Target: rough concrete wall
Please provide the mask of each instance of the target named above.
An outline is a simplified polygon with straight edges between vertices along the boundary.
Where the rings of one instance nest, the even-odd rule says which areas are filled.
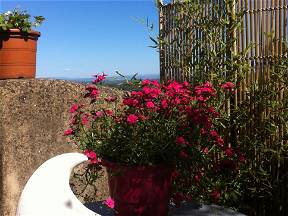
[[[0,80],[0,215],[7,216],[15,216],[16,208],[19,197],[27,181],[34,171],[46,160],[56,155],[66,152],[73,152],[77,151],[73,147],[68,145],[62,132],[67,128],[69,116],[68,111],[75,98],[79,97],[79,93],[84,85],[58,80],[45,80],[23,79],[21,80]],[[103,194],[107,193],[107,188]]]

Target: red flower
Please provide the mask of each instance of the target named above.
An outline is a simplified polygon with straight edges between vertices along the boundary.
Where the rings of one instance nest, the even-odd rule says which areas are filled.
[[[88,118],[89,116],[90,115],[86,114],[82,116],[81,120],[83,125],[87,125],[89,122]]]
[[[102,111],[98,111],[95,113],[95,117],[98,117],[96,118],[101,117],[102,117],[104,113]]]
[[[137,106],[139,103],[137,99],[130,98],[126,98],[123,100],[123,104],[128,106],[133,107]]]
[[[208,154],[209,150],[207,147],[203,148],[202,151],[203,153]]]
[[[226,148],[224,152],[226,156],[230,158],[231,157],[234,155],[233,149],[230,147],[228,148]]]
[[[100,162],[101,162],[101,161],[97,159],[97,155],[94,151],[86,149],[84,152],[84,154],[88,157],[90,165],[91,164],[96,164]]]
[[[184,145],[187,143],[185,139],[183,138],[185,137],[180,136],[176,138],[176,144],[179,145],[185,144]]]
[[[143,93],[146,95],[149,95],[151,93],[152,89],[149,87],[145,86],[143,89]]]
[[[218,137],[216,140],[217,145],[220,145],[218,146],[223,147],[224,141],[225,140],[221,137]]]
[[[159,89],[154,89],[156,88],[152,89],[151,93],[150,91],[150,95],[152,98],[156,98],[161,94],[161,90]]]
[[[84,96],[92,98],[97,98],[97,97],[99,94],[99,92],[97,88],[95,88],[97,87],[93,85],[89,85],[85,87],[85,90],[89,92]]]
[[[220,198],[220,192],[217,190],[213,190],[215,191],[212,191],[210,195],[212,199],[214,202],[218,202]]]
[[[94,85],[95,84],[99,83],[105,80],[107,78],[104,78],[108,75],[106,74],[103,73],[95,75],[95,78],[97,79],[93,80]]]
[[[197,175],[195,175],[194,178],[196,184],[199,184],[201,180],[201,176]]]
[[[146,103],[146,107],[150,109],[154,108],[155,106],[153,102],[149,101]]]
[[[188,155],[185,151],[181,150],[179,156],[184,159],[188,158]]]
[[[135,114],[130,114],[127,118],[127,122],[130,124],[135,124],[137,122],[138,118]]]
[[[110,208],[114,208],[115,206],[114,200],[110,197],[108,198],[104,201],[104,204],[108,206]]]
[[[231,82],[227,82],[225,83],[220,85],[220,89],[221,88],[229,92],[234,92],[234,89],[235,85]]]
[[[167,100],[165,99],[161,101],[162,108],[165,109],[168,107],[167,102]]]
[[[71,135],[73,134],[73,130],[72,129],[68,129],[64,131],[64,135],[66,136]]]
[[[158,81],[157,80],[153,80],[152,83],[152,85],[156,87],[156,88],[160,88],[160,85]]]
[[[141,82],[142,86],[148,85],[151,84],[151,81],[146,79],[147,80],[144,80]]]
[[[246,160],[245,156],[244,155],[244,154],[239,151],[235,152],[237,153],[238,158],[240,162],[245,162]]]
[[[70,109],[69,112],[71,113],[75,113],[78,109],[79,108],[78,104],[73,104]]]
[[[210,130],[210,135],[213,137],[217,137],[218,135],[217,131],[213,130],[211,132]]]

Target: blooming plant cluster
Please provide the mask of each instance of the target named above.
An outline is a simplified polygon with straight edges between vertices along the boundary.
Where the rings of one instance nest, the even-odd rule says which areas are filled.
[[[90,158],[90,163],[100,167],[103,160],[129,165],[144,165],[149,166],[165,164],[173,168],[173,183],[174,191],[172,199],[176,205],[183,200],[199,199],[203,201],[217,202],[222,198],[222,194],[230,190],[229,184],[222,180],[234,178],[237,173],[239,162],[245,162],[244,156],[240,151],[225,144],[224,140],[217,130],[215,123],[220,114],[213,105],[215,100],[221,100],[221,94],[233,94],[233,83],[224,83],[215,89],[209,81],[193,87],[187,82],[179,83],[175,81],[170,81],[165,84],[161,84],[156,81],[145,80],[133,91],[127,92],[123,97],[101,94],[101,89],[98,85],[105,79],[106,74],[99,74],[91,85],[86,86],[83,95],[89,102],[88,106],[81,103],[74,103],[70,110],[71,118],[70,128],[63,132]],[[112,206],[110,198],[107,203]]]
[[[4,13],[0,14],[0,31],[6,31],[10,29],[19,29],[23,32],[26,32],[30,31],[32,27],[37,27],[42,24],[42,22],[46,19],[42,16],[34,16],[34,20],[30,20],[31,16],[27,11],[21,11],[17,9],[12,10],[14,11],[8,11]]]

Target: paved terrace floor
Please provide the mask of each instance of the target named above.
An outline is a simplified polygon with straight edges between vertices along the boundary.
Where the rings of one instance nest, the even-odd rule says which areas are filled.
[[[181,206],[181,208],[175,208],[171,207],[169,214],[169,216],[246,216],[246,215],[239,213],[236,212],[230,209],[225,208],[215,205],[201,205],[190,203],[186,203]],[[113,210],[110,209],[106,207],[103,203],[104,202],[95,202],[91,203],[88,203],[84,205],[89,208],[91,210],[103,216],[114,216]]]

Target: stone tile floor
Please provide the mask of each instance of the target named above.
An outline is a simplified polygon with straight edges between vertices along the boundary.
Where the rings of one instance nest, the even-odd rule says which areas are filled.
[[[177,208],[171,207],[169,214],[169,216],[245,216],[244,214],[238,213],[230,209],[225,208],[215,205],[201,205],[190,203],[185,203],[179,208]],[[91,210],[103,216],[114,216],[113,210],[112,210],[108,208],[101,202],[95,202],[91,203],[88,203],[84,205],[89,208]]]

